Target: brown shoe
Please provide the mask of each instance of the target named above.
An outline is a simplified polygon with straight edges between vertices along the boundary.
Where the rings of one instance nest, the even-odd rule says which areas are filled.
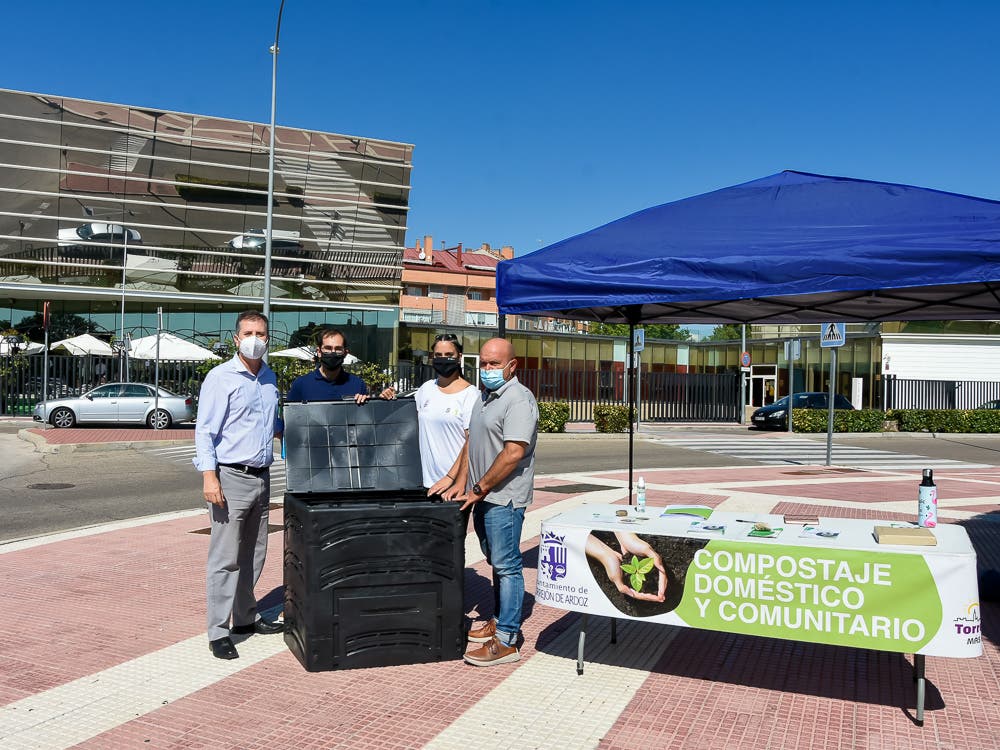
[[[471,643],[486,643],[492,639],[496,633],[496,621],[490,618],[485,624],[478,628],[470,630],[468,634],[468,641]]]
[[[475,666],[490,666],[514,662],[520,660],[520,654],[516,646],[507,646],[501,643],[495,635],[480,647],[468,652],[464,656],[465,661]]]

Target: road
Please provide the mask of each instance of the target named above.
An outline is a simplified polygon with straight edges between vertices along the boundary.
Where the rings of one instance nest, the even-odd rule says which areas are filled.
[[[190,463],[190,449],[180,448],[168,455],[153,453],[154,447],[140,449],[83,451],[53,454],[37,453],[32,445],[17,438],[16,431],[24,425],[0,424],[0,451],[5,458],[0,474],[0,542],[93,525],[174,511],[201,508],[201,479]],[[756,460],[746,448],[772,449],[783,436],[729,430],[703,433],[669,432],[668,443],[641,438],[634,443],[634,460],[636,468],[730,466],[775,463],[763,452]],[[872,437],[846,436],[835,439],[835,457],[838,445],[927,457],[931,466],[936,458],[1000,466],[1000,436],[916,437]],[[538,445],[536,471],[541,474],[618,469],[628,465],[628,441],[622,436],[543,436]],[[740,446],[740,456],[695,448],[699,442],[713,436],[722,437]],[[814,438],[825,445],[822,435]]]
[[[139,451],[125,450],[48,454],[36,452],[33,445],[4,430],[0,430],[0,452],[4,457],[0,477],[0,542],[113,521],[197,507],[200,495],[200,478],[192,467],[187,469],[161,461]]]

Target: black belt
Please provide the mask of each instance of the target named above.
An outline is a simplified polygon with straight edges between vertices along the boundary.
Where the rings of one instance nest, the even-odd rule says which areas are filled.
[[[220,463],[219,466],[229,468],[242,473],[254,476],[260,476],[269,471],[269,467],[257,467],[240,464],[230,464]]]

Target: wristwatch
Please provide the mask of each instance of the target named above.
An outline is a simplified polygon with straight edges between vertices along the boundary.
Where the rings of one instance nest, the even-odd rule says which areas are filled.
[[[475,483],[472,488],[472,491],[475,495],[480,496],[487,494],[481,487],[479,483]]]

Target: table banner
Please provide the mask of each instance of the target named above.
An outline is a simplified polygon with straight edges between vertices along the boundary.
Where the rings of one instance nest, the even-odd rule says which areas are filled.
[[[916,551],[882,551],[731,540],[605,530],[558,524],[558,517],[542,524],[536,599],[541,603],[562,609],[728,632],[896,652],[972,658],[982,653],[975,556]]]

